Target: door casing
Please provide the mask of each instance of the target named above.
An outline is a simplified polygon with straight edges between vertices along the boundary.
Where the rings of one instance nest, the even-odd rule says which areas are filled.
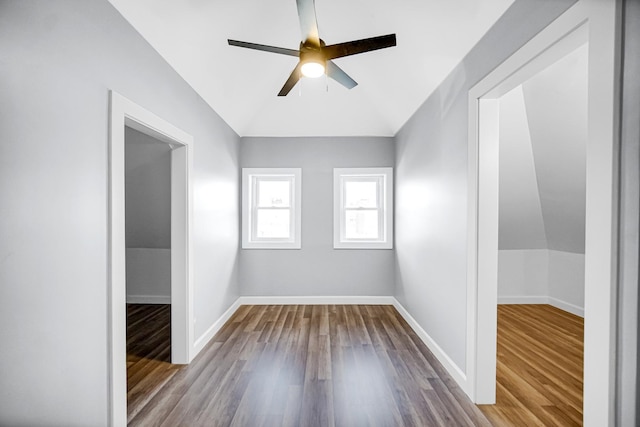
[[[192,361],[194,342],[193,299],[193,278],[191,256],[193,203],[192,199],[193,137],[147,110],[115,92],[110,91],[109,176],[109,238],[108,347],[109,426],[127,425],[126,377],[126,256],[125,233],[125,125],[168,144],[172,147],[171,158],[171,363],[186,364]]]
[[[619,45],[616,24],[619,12],[617,2],[605,2],[597,0],[581,0],[568,10],[472,88],[469,93],[468,252],[466,391],[476,404],[495,404],[496,373],[498,222],[498,98],[558,59],[580,44],[589,42],[587,173],[586,198],[585,259],[584,426],[613,426],[615,416],[615,393],[617,262],[618,128],[618,91],[617,85]]]

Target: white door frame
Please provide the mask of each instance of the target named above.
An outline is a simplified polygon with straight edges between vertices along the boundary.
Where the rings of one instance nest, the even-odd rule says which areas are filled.
[[[193,137],[119,94],[111,90],[110,95],[109,174],[109,287],[108,291],[109,425],[115,426],[126,425],[127,419],[126,380],[126,257],[125,234],[125,125],[171,145],[171,336],[172,344],[171,363],[185,364],[190,362],[193,356],[193,290],[191,260],[192,195]]]
[[[615,1],[581,0],[531,40],[469,91],[469,136],[468,269],[466,391],[476,404],[495,404],[496,375],[498,214],[498,98],[566,54],[571,47],[589,41],[588,77],[588,119],[585,250],[584,426],[613,426],[615,414],[616,288],[617,240],[616,236],[618,172],[617,165],[617,65],[618,51],[616,21],[619,12]]]

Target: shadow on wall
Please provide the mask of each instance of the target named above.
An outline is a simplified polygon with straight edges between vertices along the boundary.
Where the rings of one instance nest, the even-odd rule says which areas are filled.
[[[125,127],[125,152],[126,254],[127,303],[152,303],[169,304],[171,300],[171,147],[167,144],[131,128]]]

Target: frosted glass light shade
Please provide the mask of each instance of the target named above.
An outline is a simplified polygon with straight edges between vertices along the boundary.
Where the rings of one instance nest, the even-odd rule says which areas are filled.
[[[305,77],[314,78],[319,77],[325,73],[325,68],[323,64],[316,62],[309,61],[304,63],[301,68],[301,72]]]

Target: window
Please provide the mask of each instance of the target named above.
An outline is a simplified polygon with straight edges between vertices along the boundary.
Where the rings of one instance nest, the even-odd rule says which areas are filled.
[[[393,211],[392,207],[393,193],[393,168],[335,168],[334,173],[334,248],[373,249],[393,249]]]
[[[242,248],[247,249],[253,248],[276,249],[301,249],[301,220],[300,215],[301,189],[301,170],[297,168],[243,168],[242,186],[243,190],[242,211],[243,218],[242,231]]]

